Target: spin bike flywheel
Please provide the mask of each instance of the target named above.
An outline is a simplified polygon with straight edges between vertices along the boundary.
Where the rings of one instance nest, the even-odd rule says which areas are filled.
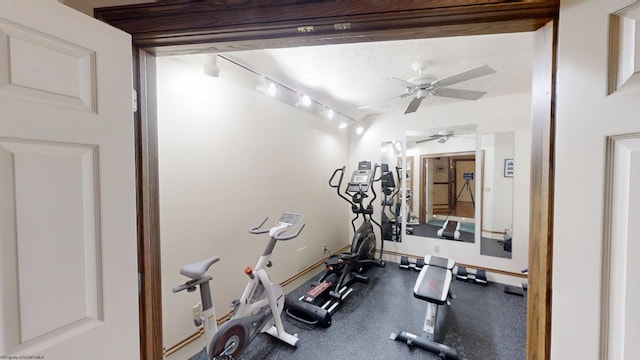
[[[221,328],[212,341],[209,351],[210,360],[228,360],[237,359],[243,351],[246,343],[248,340],[248,333],[244,326],[240,323],[237,323],[225,328]]]

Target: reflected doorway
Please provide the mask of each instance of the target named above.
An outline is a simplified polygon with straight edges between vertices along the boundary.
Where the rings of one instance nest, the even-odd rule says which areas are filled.
[[[435,218],[443,218],[452,217],[472,219],[475,217],[475,183],[476,179],[475,172],[475,153],[471,152],[437,155],[421,155],[420,160],[420,167],[422,183],[420,187],[419,223],[427,223]]]

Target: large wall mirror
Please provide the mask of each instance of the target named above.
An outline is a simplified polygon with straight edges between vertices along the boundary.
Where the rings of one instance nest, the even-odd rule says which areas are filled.
[[[471,243],[475,242],[476,226],[476,182],[478,181],[476,169],[476,156],[477,142],[475,125],[408,131],[406,139],[406,168],[404,173],[407,189],[406,194],[406,231],[411,235],[447,239]],[[437,233],[446,226],[447,221],[456,222],[455,235],[447,236]]]
[[[381,144],[381,192],[380,190],[381,202],[380,221],[382,228],[382,240],[401,242],[402,239],[400,230],[402,222],[401,207],[402,183],[401,178],[402,170],[403,142],[398,140],[384,141]]]
[[[483,172],[481,216],[480,220],[482,232],[481,243],[481,254],[506,258],[511,258],[512,250],[513,218],[513,183],[515,174],[514,153],[514,132],[509,132],[483,134],[481,138],[481,146],[483,157],[482,166]]]

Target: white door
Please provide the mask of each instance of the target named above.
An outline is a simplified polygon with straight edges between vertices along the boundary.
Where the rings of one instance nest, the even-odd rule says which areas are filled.
[[[551,359],[600,359],[623,360],[640,359],[640,287],[637,282],[640,269],[640,75],[640,0],[562,0],[559,20],[556,112],[557,116],[556,142],[553,261],[553,289],[551,347]]]
[[[139,359],[134,160],[132,109],[131,41],[129,35],[52,0],[0,0],[0,355],[44,359]]]

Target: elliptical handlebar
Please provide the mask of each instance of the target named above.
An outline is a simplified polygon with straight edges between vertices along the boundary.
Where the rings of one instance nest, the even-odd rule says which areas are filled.
[[[333,188],[339,188],[342,182],[344,173],[346,168],[344,165],[342,168],[339,168],[334,171],[330,179],[329,180],[329,186]],[[338,181],[338,184],[334,185],[332,184],[333,182],[333,180],[338,172],[340,172],[340,177]]]
[[[375,178],[376,173],[378,168],[380,168],[380,165],[376,163],[374,166],[373,171],[372,177],[373,179],[372,183],[375,182],[380,181],[382,177],[381,175],[380,178],[376,179]],[[371,190],[374,196],[373,197],[369,202],[369,204],[368,206],[374,203],[375,199],[377,198],[377,194],[375,191],[375,187],[371,186]]]
[[[330,179],[329,180],[329,185],[331,188],[335,188],[338,195],[340,197],[346,201],[351,205],[352,205],[353,207],[354,203],[342,194],[340,193],[340,189],[343,179],[346,168],[346,166],[341,167],[343,168],[339,168],[334,171]],[[338,172],[340,172],[340,176],[338,180],[338,183],[334,185],[333,183],[335,177]]]

